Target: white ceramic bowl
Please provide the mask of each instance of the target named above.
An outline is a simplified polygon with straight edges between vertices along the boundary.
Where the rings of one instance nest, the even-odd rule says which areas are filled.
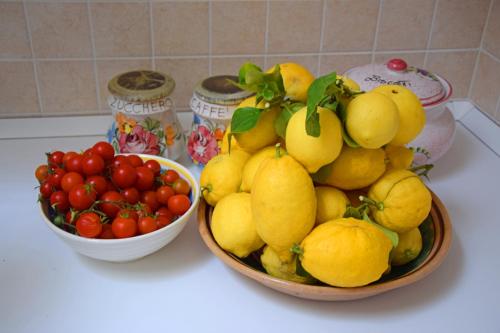
[[[46,205],[40,204],[40,209],[43,219],[48,227],[61,239],[74,250],[83,255],[96,259],[113,262],[125,262],[135,260],[141,258],[157,251],[172,241],[183,229],[187,223],[191,215],[196,211],[200,195],[198,182],[188,169],[178,163],[168,159],[156,156],[141,154],[136,154],[144,160],[154,159],[164,168],[173,169],[177,171],[181,177],[188,181],[191,188],[191,198],[192,204],[188,211],[168,226],[162,228],[148,234],[122,239],[90,239],[74,235],[61,229],[52,223],[48,217]]]

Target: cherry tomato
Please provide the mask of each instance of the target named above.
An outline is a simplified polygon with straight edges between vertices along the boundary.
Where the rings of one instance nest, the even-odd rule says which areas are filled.
[[[114,183],[110,180],[108,179],[106,180],[107,186],[107,191],[116,191],[118,192],[119,190],[117,186],[113,184]]]
[[[62,177],[61,182],[61,187],[67,194],[74,186],[85,183],[83,178],[82,175],[76,172],[68,172]]]
[[[37,167],[35,171],[35,176],[39,183],[40,183],[44,182],[47,178],[49,174],[49,170],[48,165],[44,164],[42,164]]]
[[[160,204],[167,205],[168,203],[168,199],[175,194],[173,188],[167,185],[162,185],[164,186],[160,186],[156,191],[156,196],[157,200]]]
[[[90,238],[95,238],[100,234],[102,230],[102,226],[100,218],[96,213],[90,212],[81,214],[76,221],[76,229],[78,234],[83,237]]]
[[[139,218],[137,211],[131,209],[123,208],[117,214],[117,216],[127,218],[131,218],[135,220],[137,222]]]
[[[79,173],[83,173],[82,165],[83,157],[81,154],[77,154],[71,156],[64,165],[66,170],[69,172],[70,171],[78,172]]]
[[[50,205],[55,208],[57,212],[64,213],[69,209],[70,204],[69,202],[67,193],[63,191],[56,191],[51,194],[50,199]]]
[[[169,169],[162,175],[162,179],[165,184],[173,184],[178,178],[179,180],[179,175],[175,170],[171,169]]]
[[[148,190],[152,188],[154,184],[154,173],[148,168],[144,166],[140,166],[135,168],[137,177],[136,178],[135,186],[138,190],[143,191]]]
[[[136,212],[137,212],[139,218],[147,216],[149,216],[152,214],[152,210],[150,206],[148,204],[142,203],[141,202],[137,204]]]
[[[144,163],[144,166],[148,168],[152,171],[155,176],[159,176],[161,171],[161,167],[159,163],[155,160],[149,160]]]
[[[124,164],[126,164],[131,165],[129,161],[125,155],[116,155],[112,161],[112,167],[115,168],[116,168]]]
[[[53,166],[61,167],[63,163],[64,153],[65,152],[59,151],[53,151],[47,155],[48,159],[48,165]]]
[[[56,188],[59,189],[61,188],[61,183],[62,179],[66,172],[64,169],[60,168],[55,168],[54,170],[49,172],[49,174],[47,178],[47,182],[48,182]]]
[[[108,183],[105,177],[98,175],[93,175],[95,176],[91,176],[86,179],[85,183],[90,184],[96,192],[98,197],[105,193],[108,189]]]
[[[146,234],[154,231],[157,230],[157,223],[155,219],[153,217],[147,216],[148,217],[143,217],[139,219],[137,225],[138,225],[138,229],[140,234]]]
[[[173,183],[172,187],[176,194],[181,194],[188,195],[191,189],[189,183],[185,180],[181,178],[179,178]]]
[[[84,210],[90,208],[96,199],[96,193],[92,186],[88,184],[80,184],[73,187],[69,192],[69,201],[71,206],[76,210]]]
[[[127,159],[133,167],[138,167],[143,165],[143,160],[137,155],[126,155]]]
[[[114,219],[111,226],[112,226],[112,231],[115,237],[118,238],[125,238],[135,236],[137,232],[137,223],[131,218],[119,217],[119,216],[115,218]]]
[[[101,174],[104,171],[105,165],[104,159],[99,155],[94,153],[89,156],[84,156],[82,162],[82,170],[85,175],[89,176]]]
[[[113,219],[121,209],[125,200],[123,196],[119,193],[115,191],[108,191],[103,194],[99,199],[100,201],[104,201],[99,204],[99,209],[104,213],[110,218]]]
[[[47,199],[50,198],[51,194],[55,191],[55,187],[48,182],[43,182],[40,186],[39,190],[42,197],[43,198]]]
[[[88,148],[83,152],[82,156],[83,154],[83,157],[89,157],[95,154],[94,150],[92,148]]]
[[[108,224],[102,224],[102,230],[98,237],[100,239],[114,239],[115,237],[112,231],[112,227],[111,224],[107,223]]]
[[[66,168],[66,166],[71,158],[79,154],[73,151],[71,151],[66,153],[65,152],[62,163],[64,168]]]
[[[181,215],[185,213],[189,208],[191,204],[190,200],[189,199],[186,195],[182,194],[177,194],[169,198],[168,203],[168,209],[173,213],[176,215]]]
[[[139,202],[140,196],[140,194],[138,190],[134,187],[129,187],[131,188],[124,189],[121,193],[125,199],[125,201],[129,203],[130,204],[137,204],[135,203]]]
[[[166,226],[170,224],[174,219],[174,214],[167,209],[169,208],[163,207],[162,207],[156,211],[156,220],[158,229]]]
[[[143,203],[147,204],[151,209],[154,213],[160,206],[160,204],[157,200],[155,191],[145,191],[141,193],[141,197],[140,201]]]
[[[113,159],[115,154],[113,146],[107,142],[103,141],[102,141],[95,143],[92,149],[93,151],[98,154],[103,158],[105,162],[111,162]]]
[[[114,169],[112,173],[112,180],[116,186],[123,189],[127,188],[132,187],[135,183],[137,176],[135,168],[128,164],[123,164]]]

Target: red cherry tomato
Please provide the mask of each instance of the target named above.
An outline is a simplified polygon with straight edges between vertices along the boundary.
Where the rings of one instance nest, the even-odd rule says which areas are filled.
[[[138,220],[138,229],[140,234],[146,234],[154,231],[157,230],[157,223],[155,219],[153,217],[147,216],[148,217],[143,217]]]
[[[79,154],[73,151],[72,151],[65,153],[62,163],[64,168],[66,169],[66,165],[67,165],[70,159]]]
[[[162,207],[156,211],[156,220],[158,229],[166,226],[170,224],[174,219],[174,214],[167,209],[169,208],[163,207]]]
[[[154,184],[154,173],[148,168],[144,166],[140,166],[135,168],[137,177],[136,178],[135,186],[138,190],[143,191],[148,190],[152,188]]]
[[[56,151],[52,152],[47,155],[48,159],[48,165],[50,166],[54,166],[61,167],[63,163],[63,159],[65,154],[61,151]]]
[[[181,194],[188,195],[191,189],[189,183],[185,180],[181,178],[179,178],[173,183],[172,187],[176,194]]]
[[[42,164],[37,167],[35,171],[35,176],[39,183],[40,183],[44,182],[47,178],[49,174],[49,170],[48,165],[44,164]]]
[[[149,160],[144,163],[144,166],[148,168],[152,171],[155,176],[159,176],[161,171],[161,167],[159,163],[155,160]]]
[[[137,232],[137,223],[131,218],[119,217],[119,216],[115,218],[114,219],[111,226],[112,226],[112,231],[115,237],[118,238],[125,238],[135,236]]]
[[[103,141],[102,141],[95,143],[92,149],[92,150],[103,158],[105,162],[111,162],[113,159],[115,154],[113,146],[107,142]]]
[[[136,204],[140,199],[140,194],[138,190],[134,187],[129,188],[125,189],[121,192],[121,193],[125,199],[125,201],[129,203],[130,204]]]
[[[179,175],[175,170],[171,169],[169,169],[162,175],[162,179],[165,184],[173,184],[178,178],[179,180]]]
[[[121,165],[126,164],[131,165],[129,161],[125,155],[116,155],[112,161],[112,167],[115,168],[119,167]]]
[[[103,194],[98,200],[102,201],[99,205],[99,209],[104,213],[111,219],[115,218],[115,217],[122,207],[125,201],[124,197],[119,193],[115,191],[108,191]]]
[[[71,171],[77,172],[79,173],[83,173],[82,165],[83,157],[81,154],[75,154],[77,155],[72,155],[67,161],[65,164],[65,168],[68,172]]]
[[[148,205],[144,203],[138,203],[137,206],[136,211],[139,218],[147,216],[150,216],[152,213],[151,207]]]
[[[90,184],[96,192],[98,197],[105,193],[108,189],[108,183],[105,177],[103,176],[97,175],[93,175],[95,176],[91,176],[86,179],[85,183]]]
[[[131,209],[123,208],[117,214],[117,216],[127,218],[131,218],[137,222],[139,218],[137,211]]]
[[[47,182],[48,182],[56,188],[59,189],[61,188],[61,183],[62,179],[66,172],[64,169],[60,168],[55,168],[54,170],[49,172],[49,174],[47,178]]]
[[[112,180],[116,186],[122,189],[132,187],[135,183],[137,176],[135,168],[128,164],[123,164],[114,169],[112,173]]]
[[[94,189],[88,184],[80,184],[73,187],[69,192],[69,201],[71,206],[76,210],[84,210],[90,208],[96,199],[96,193]]]
[[[75,186],[84,183],[84,179],[83,179],[82,175],[76,172],[68,172],[62,177],[61,182],[61,189],[67,193]]]
[[[191,204],[190,200],[189,199],[186,195],[182,194],[177,194],[169,198],[168,203],[168,209],[173,213],[176,215],[181,215],[185,213],[189,208]]]
[[[112,227],[111,224],[107,223],[109,224],[102,224],[102,230],[98,237],[98,238],[103,239],[114,239],[115,237],[112,231]]]
[[[87,212],[80,215],[76,221],[76,229],[78,234],[83,237],[90,238],[95,238],[100,234],[102,230],[102,226],[100,218],[96,213],[91,212]]]
[[[138,167],[143,165],[143,160],[137,155],[126,155],[127,159],[133,167]]]
[[[82,170],[85,175],[89,176],[101,174],[104,171],[105,165],[104,159],[99,155],[94,153],[91,154],[83,157],[82,164]]]
[[[143,203],[147,204],[151,209],[154,213],[160,206],[160,203],[157,201],[156,196],[156,192],[154,191],[145,191],[141,193],[141,197],[140,201]]]
[[[55,208],[57,212],[64,213],[69,209],[70,205],[67,193],[63,191],[56,191],[51,194],[50,199],[50,205]]]
[[[47,199],[50,198],[51,194],[55,191],[55,187],[48,182],[43,182],[40,186],[39,190],[42,197],[43,198]]]
[[[160,204],[167,205],[168,203],[168,199],[176,193],[174,191],[171,186],[165,185],[161,186],[156,190],[156,196],[157,200]]]

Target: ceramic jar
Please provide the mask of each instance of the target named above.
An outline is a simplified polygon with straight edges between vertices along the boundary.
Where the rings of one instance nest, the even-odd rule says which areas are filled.
[[[112,111],[113,121],[108,132],[108,141],[114,146],[116,153],[128,153],[158,155],[174,160],[179,159],[185,150],[185,138],[176,114],[174,103],[170,95],[174,89],[175,83],[173,79],[164,73],[146,70],[136,70],[116,75],[108,82],[108,89],[111,94],[108,99],[108,104]]]
[[[424,128],[417,138],[406,146],[414,148],[420,148],[415,154],[414,164],[431,164],[435,162],[447,152],[453,142],[455,130],[455,119],[446,105],[452,94],[452,87],[446,79],[436,74],[416,67],[410,66],[402,59],[392,59],[385,64],[370,64],[350,69],[344,75],[356,81],[365,92],[383,84],[395,84],[404,86],[410,89],[419,97],[426,114],[426,123]]]

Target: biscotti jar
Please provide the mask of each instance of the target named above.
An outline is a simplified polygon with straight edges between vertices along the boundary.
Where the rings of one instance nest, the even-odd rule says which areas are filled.
[[[226,128],[230,123],[234,111],[241,102],[253,93],[244,91],[235,86],[231,81],[238,82],[238,77],[227,75],[220,75],[206,78],[202,80],[195,86],[193,95],[190,101],[190,107],[193,112],[193,121],[187,144],[187,151],[193,163],[203,167],[209,160],[220,152],[222,141]]]
[[[185,138],[176,114],[174,103],[170,95],[174,89],[175,83],[171,77],[161,72],[146,70],[135,70],[116,75],[108,82],[108,89],[110,93],[108,104],[112,111],[113,121],[108,132],[108,139],[118,153],[137,153],[157,155],[175,160],[180,158],[185,148]]]

